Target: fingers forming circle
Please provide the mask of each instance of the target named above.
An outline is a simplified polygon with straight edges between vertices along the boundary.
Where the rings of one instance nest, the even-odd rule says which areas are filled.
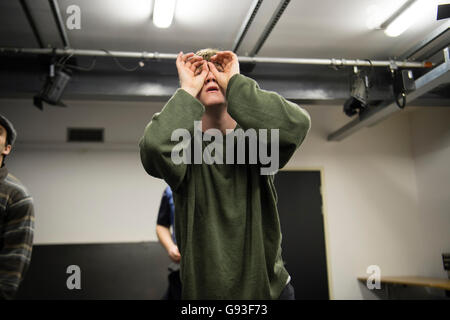
[[[182,60],[185,64],[187,61],[190,57],[194,56],[194,53],[191,52],[191,53],[184,54],[182,58]]]

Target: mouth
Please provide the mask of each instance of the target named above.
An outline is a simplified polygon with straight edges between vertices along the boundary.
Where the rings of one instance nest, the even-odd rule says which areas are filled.
[[[211,86],[207,88],[206,91],[208,93],[214,93],[219,92],[219,88],[216,86]]]

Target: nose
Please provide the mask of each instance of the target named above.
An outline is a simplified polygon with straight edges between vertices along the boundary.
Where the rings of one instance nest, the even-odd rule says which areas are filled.
[[[217,81],[214,75],[211,71],[209,71],[207,77],[205,79],[205,84],[207,84],[212,81],[216,82],[217,84]]]

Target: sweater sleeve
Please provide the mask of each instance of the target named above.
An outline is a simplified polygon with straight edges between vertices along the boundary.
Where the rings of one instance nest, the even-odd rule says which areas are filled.
[[[2,236],[3,246],[0,252],[0,299],[13,299],[16,292],[29,266],[31,258],[34,230],[34,211],[32,198],[28,196],[12,203],[8,207]]]
[[[307,111],[276,93],[260,89],[256,81],[240,74],[235,74],[230,80],[227,89],[228,112],[239,124],[245,130],[252,128],[256,130],[261,129],[279,129],[279,168],[283,168],[295,151],[301,144],[305,138],[311,126],[311,120]]]
[[[185,177],[187,168],[187,163],[175,164],[172,160],[171,156],[175,146],[181,142],[171,140],[172,134],[176,129],[185,129],[189,131],[191,137],[193,137],[194,129],[194,121],[200,121],[205,110],[202,104],[183,89],[178,89],[164,107],[161,112],[155,114],[150,122],[145,128],[143,136],[139,142],[141,161],[147,173],[155,177],[164,179],[173,190],[177,189]]]

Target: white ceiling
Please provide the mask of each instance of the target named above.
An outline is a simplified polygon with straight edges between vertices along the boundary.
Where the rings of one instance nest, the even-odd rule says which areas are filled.
[[[78,49],[100,49],[176,53],[181,50],[186,52],[205,47],[216,47],[222,49],[231,49],[235,39],[251,5],[252,0],[178,0],[174,22],[169,29],[157,29],[151,21],[152,7],[153,0],[58,0],[64,21],[67,17],[66,8],[70,5],[77,4],[81,10],[81,30],[67,30],[71,46]],[[382,30],[369,30],[366,24],[375,11],[390,15],[405,0],[292,0],[289,4],[258,55],[274,57],[339,58],[384,59],[399,56],[424,38],[429,33],[448,20],[436,21],[436,8],[432,6],[403,34],[396,38],[387,37]],[[38,47],[17,0],[1,0],[0,5],[0,46],[13,47]],[[48,0],[28,0],[31,11],[37,22],[38,28],[46,44],[54,46],[62,46],[50,14]],[[265,0],[262,5],[238,53],[244,55],[251,50],[278,4],[279,0]],[[427,0],[436,4],[446,2],[441,0]]]
[[[430,5],[423,13],[422,17],[400,36],[395,38],[391,38],[385,35],[383,30],[369,30],[367,23],[374,13],[373,7],[378,9],[381,15],[388,16],[403,4],[405,0],[306,0],[295,0],[290,2],[286,11],[258,55],[265,56],[320,58],[361,58],[378,59],[399,56],[426,36],[445,21],[436,21],[436,6]],[[434,0],[428,0],[430,4],[439,2]]]

